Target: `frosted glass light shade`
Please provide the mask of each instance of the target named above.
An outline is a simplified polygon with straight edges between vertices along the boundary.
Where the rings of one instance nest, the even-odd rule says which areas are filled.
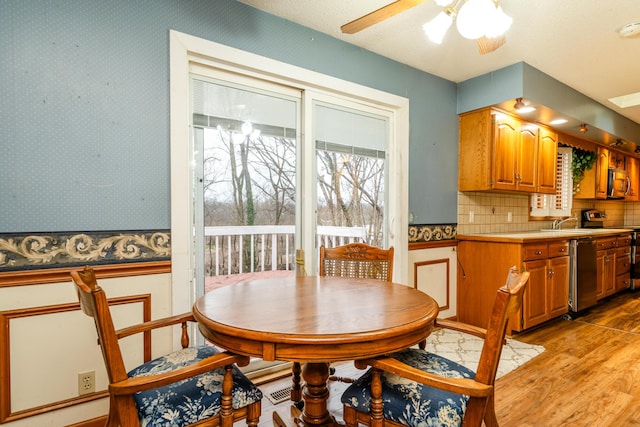
[[[468,0],[460,9],[456,18],[456,25],[459,32],[462,36],[468,39],[478,39],[486,34],[488,24],[495,15],[495,6],[491,0]]]
[[[454,0],[435,0],[435,2],[438,6],[443,7],[443,8],[448,6],[454,2]]]
[[[443,11],[438,14],[435,18],[423,25],[423,29],[428,37],[432,42],[437,44],[441,44],[445,34],[452,24],[453,20],[451,16]]]
[[[497,6],[487,26],[486,37],[489,38],[493,38],[498,37],[504,34],[510,27],[512,23],[513,19],[509,16],[505,14],[501,7],[502,6]]]

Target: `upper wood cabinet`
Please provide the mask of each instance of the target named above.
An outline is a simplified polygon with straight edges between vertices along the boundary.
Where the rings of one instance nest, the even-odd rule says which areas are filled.
[[[490,190],[517,191],[533,193],[554,193],[556,181],[557,149],[557,137],[555,133],[536,124],[525,122],[518,118],[491,108],[487,108],[460,115],[459,166],[459,191],[479,191]]]
[[[539,129],[538,152],[539,159],[538,164],[538,186],[537,193],[543,193],[554,194],[556,189],[557,171],[558,137],[556,133],[542,127]]]
[[[640,174],[639,165],[640,167],[640,162],[637,158],[631,157],[627,157],[625,160],[625,168],[628,173],[630,183],[630,187],[628,193],[625,197],[625,201],[636,201],[640,200],[639,194]]]
[[[595,199],[606,199],[607,195],[607,191],[608,171],[610,159],[610,151],[606,148],[602,147],[598,147],[598,159],[596,163],[595,172]]]

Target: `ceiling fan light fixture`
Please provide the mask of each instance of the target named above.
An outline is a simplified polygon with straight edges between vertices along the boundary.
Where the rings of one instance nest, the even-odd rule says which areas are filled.
[[[444,8],[452,4],[452,3],[457,0],[435,0],[435,3],[439,6]]]
[[[441,44],[446,33],[452,24],[453,22],[453,17],[449,9],[445,9],[445,10],[439,13],[435,18],[423,25],[423,29],[428,38],[434,43]]]
[[[487,26],[486,37],[489,38],[495,38],[500,36],[504,34],[512,25],[513,19],[509,16],[502,10],[501,6],[497,5],[491,17]]]
[[[487,29],[495,14],[496,7],[492,0],[469,0],[461,6],[456,18],[456,24],[458,31],[464,38],[476,40],[483,36],[487,33]]]
[[[581,124],[579,130],[580,133],[586,133],[588,131],[587,126],[586,124]]]

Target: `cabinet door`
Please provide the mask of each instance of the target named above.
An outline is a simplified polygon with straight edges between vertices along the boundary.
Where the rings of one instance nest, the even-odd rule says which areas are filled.
[[[557,163],[558,141],[557,134],[545,128],[539,128],[538,150],[537,171],[537,193],[555,194],[557,175]]]
[[[518,190],[532,192],[536,192],[538,164],[538,126],[529,124],[522,123],[520,130],[520,138],[519,151],[517,155],[516,177]]]
[[[596,171],[595,194],[596,199],[605,199],[607,195],[607,181],[608,177],[609,157],[609,150],[602,147],[598,147],[598,159],[596,163]]]
[[[615,249],[610,249],[606,250],[600,250],[596,252],[597,295],[598,300],[614,293],[616,284],[615,265],[616,265],[615,256]]]
[[[597,299],[600,299],[604,297],[604,282],[606,281],[605,276],[605,260],[606,250],[600,250],[596,252],[596,272],[597,280],[596,291]]]
[[[606,296],[612,295],[615,291],[616,281],[616,249],[610,249],[606,251],[605,260],[605,280],[603,289]]]
[[[563,257],[551,258],[548,262],[549,275],[548,288],[548,297],[549,309],[548,318],[551,319],[562,315],[568,312],[568,298],[569,286],[570,264],[570,259],[568,255]]]
[[[548,319],[547,300],[547,280],[548,276],[547,263],[547,259],[543,260],[529,261],[523,263],[525,270],[529,272],[530,276],[523,299],[523,320],[525,329],[536,325],[545,321]]]
[[[517,164],[516,157],[519,152],[519,143],[520,135],[519,131],[520,125],[518,121],[508,116],[496,116],[495,120],[493,160],[493,188],[500,190],[515,190],[517,187]]]
[[[630,186],[628,193],[625,197],[625,201],[636,201],[640,200],[639,195],[640,172],[639,169],[639,159],[631,157],[627,157],[626,160],[625,167],[628,173],[629,180]]]

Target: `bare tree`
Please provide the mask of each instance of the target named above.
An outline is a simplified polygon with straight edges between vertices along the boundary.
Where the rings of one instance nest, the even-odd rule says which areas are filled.
[[[383,201],[379,198],[383,194],[384,178],[384,163],[382,159],[352,154],[348,155],[329,151],[319,150],[317,154],[318,158],[318,176],[319,192],[322,196],[324,203],[324,209],[318,209],[322,216],[319,222],[347,226],[368,226],[369,243],[378,245],[382,244]]]

